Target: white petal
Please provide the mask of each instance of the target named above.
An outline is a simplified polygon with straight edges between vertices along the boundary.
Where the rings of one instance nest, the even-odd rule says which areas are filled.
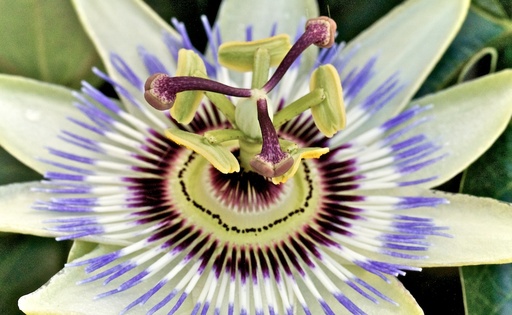
[[[374,304],[359,294],[353,292],[347,296],[357,305],[360,305],[364,312],[368,314],[381,315],[387,314],[392,315],[400,314],[415,315],[423,314],[423,312],[413,297],[408,291],[396,278],[392,277],[389,278],[390,282],[388,283],[384,282],[381,278],[355,267],[348,267],[348,269],[361,279],[365,281],[387,297],[396,302],[398,306],[385,301],[380,300],[378,304]]]
[[[364,253],[367,257],[378,260],[421,267],[435,267],[509,263],[512,262],[512,205],[507,203],[488,198],[484,198],[466,195],[424,190],[413,188],[380,192],[392,195],[436,197],[448,199],[449,203],[432,208],[421,208],[398,211],[397,214],[404,215],[409,215],[432,219],[436,225],[449,228],[441,232],[451,235],[451,237],[439,236],[432,236],[427,239],[431,244],[427,252],[410,252],[429,258],[416,260],[402,260],[366,252]]]
[[[87,276],[81,267],[67,267],[55,276],[44,286],[35,292],[21,298],[19,303],[21,310],[28,314],[39,314],[47,312],[53,314],[116,314],[153,286],[156,280],[145,281],[138,285],[136,290],[129,290],[117,295],[94,300],[94,296],[115,288],[115,281],[105,286],[100,282],[93,282],[86,284],[79,285],[75,284]],[[396,278],[391,278],[388,284],[380,278],[353,266],[345,266],[354,274],[400,305],[399,306],[383,301],[378,304],[374,304],[351,289],[344,286],[340,288],[349,299],[369,314],[422,314],[421,310],[411,295]],[[109,246],[95,246],[90,243],[76,242],[73,247],[73,258],[81,258],[86,259],[108,253],[117,249],[117,247]],[[338,307],[339,303],[331,297],[329,292],[322,295],[337,314],[346,314],[346,308]],[[129,314],[141,314],[147,312],[153,305],[150,300],[147,305],[135,307]],[[182,307],[179,314],[189,314],[195,301],[187,299]],[[171,292],[165,289],[153,296],[151,301],[159,301],[164,294]],[[322,313],[321,309],[312,308],[313,315]],[[317,305],[316,301],[309,304]]]
[[[140,58],[137,48],[141,46],[160,60],[167,69],[173,70],[175,65],[163,40],[164,31],[177,37],[177,33],[143,2],[135,0],[74,0],[73,2],[80,19],[96,47],[111,77],[115,78],[119,82],[128,82],[114,70],[110,58],[112,52],[119,55],[132,69],[140,78],[143,83],[149,75]],[[127,84],[128,89],[134,96],[145,104],[142,91]]]
[[[71,117],[75,118],[81,117],[81,113],[72,105],[73,99],[70,90],[57,86],[24,78],[5,75],[0,75],[0,132],[1,136],[0,143],[6,150],[28,166],[41,173],[50,168],[38,158],[49,158],[46,147],[51,146],[71,152],[76,152],[77,148],[57,138],[62,129],[69,130],[76,129],[76,125],[67,119]]]
[[[394,277],[389,277],[389,282],[386,282],[382,279],[358,267],[344,265],[343,267],[348,269],[353,274],[399,305],[393,304],[377,297],[378,303],[373,302],[356,292],[346,284],[342,284],[337,287],[340,291],[344,295],[357,306],[363,310],[366,314],[387,315],[405,314],[410,315],[423,314],[423,312],[413,297],[401,283]],[[330,292],[319,292],[331,308],[334,314],[350,314],[347,309],[342,306],[332,295]],[[306,301],[308,306],[312,314],[324,314],[324,312],[316,300],[311,297],[311,301]],[[318,286],[319,290],[323,289],[320,284]]]
[[[482,198],[459,194],[452,194],[436,192],[427,195],[449,199],[450,204],[433,208],[418,209],[410,212],[419,216],[433,218],[437,225],[450,227],[447,231],[453,238],[434,237],[430,240],[432,245],[428,252],[428,259],[416,263],[424,267],[441,266],[454,266],[507,263],[512,262],[512,205],[487,198]]]
[[[37,192],[32,189],[41,186],[40,182],[29,182],[25,183],[17,183],[8,185],[0,186],[0,231],[33,235],[45,237],[55,237],[62,236],[62,234],[45,229],[48,225],[46,221],[63,217],[63,213],[41,210],[35,210],[34,206],[37,201],[44,200],[48,198],[47,194]],[[110,239],[101,236],[85,237],[85,241],[95,242],[105,244],[126,245],[131,243],[124,240]]]
[[[354,66],[361,67],[373,57],[378,57],[375,67],[375,76],[353,101],[355,103],[366,97],[389,77],[398,72],[400,82],[407,85],[390,102],[367,123],[360,127],[359,133],[381,123],[402,109],[409,101],[440,58],[456,34],[464,19],[469,6],[469,0],[411,0],[398,7],[352,41],[341,53],[345,55],[355,48],[356,52],[351,58],[341,77],[345,77]],[[348,120],[346,124],[352,124]]]
[[[433,187],[444,182],[466,168],[471,163],[488,149],[509,123],[512,112],[512,71],[507,70],[456,86],[448,90],[413,101],[412,104],[419,104],[424,105],[433,104],[433,109],[425,113],[433,118],[417,128],[413,132],[425,134],[433,141],[445,146],[441,151],[448,154],[444,159],[409,176],[406,180],[425,178],[433,176],[439,176],[436,180],[426,183],[426,187]]]
[[[274,24],[277,23],[277,34],[284,33],[289,34],[292,40],[297,33],[300,21],[304,18],[318,17],[318,7],[316,1],[310,0],[277,1],[273,0],[263,0],[257,1],[247,0],[243,1],[237,0],[227,0],[222,2],[218,15],[217,21],[220,28],[223,41],[241,40],[245,40],[245,31],[248,26],[253,26],[253,35],[255,39],[268,37]]]
[[[42,221],[58,217],[55,213],[44,211],[38,211],[33,209],[33,205],[38,199],[42,198],[43,194],[37,193],[30,190],[39,184],[36,182],[28,182],[28,183],[0,186],[0,231],[36,235],[46,237],[55,237],[59,235],[54,232],[46,230]]]
[[[19,306],[22,311],[28,314],[77,314],[89,315],[92,314],[118,314],[128,305],[150,289],[156,284],[156,280],[150,281],[145,281],[137,285],[136,290],[129,290],[121,293],[98,299],[93,299],[97,295],[116,288],[118,284],[114,281],[105,286],[99,281],[78,285],[77,282],[82,280],[88,276],[83,267],[66,267],[56,275],[46,284],[36,291],[21,298],[19,302]],[[114,251],[118,247],[99,245],[89,253],[82,257],[83,259],[99,256]],[[146,305],[136,307],[131,311],[126,314],[144,314],[151,309],[152,305],[150,300]],[[162,290],[153,296],[152,300],[158,301],[171,291]],[[180,311],[185,311],[180,314],[190,314],[193,304],[188,308],[189,299],[186,300]],[[82,246],[89,247],[84,251],[76,250],[82,252],[87,252],[90,247],[87,243],[82,243],[77,246]],[[158,312],[155,314],[166,314],[166,312]]]

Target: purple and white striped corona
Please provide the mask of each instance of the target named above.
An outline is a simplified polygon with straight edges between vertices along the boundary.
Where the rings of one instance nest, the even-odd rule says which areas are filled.
[[[177,73],[170,72],[152,52],[139,47],[140,61],[147,68],[147,78],[136,75],[127,61],[115,54],[111,54],[111,64],[132,86],[124,86],[97,69],[96,74],[110,83],[124,101],[125,107],[85,82],[76,97],[76,107],[84,114],[81,120],[73,119],[77,129],[62,130],[61,137],[87,155],[49,147],[55,159],[45,161],[61,170],[48,172],[39,189],[49,196],[35,205],[38,210],[61,212],[62,217],[48,222],[48,228],[61,234],[60,239],[78,239],[103,235],[129,243],[120,249],[97,257],[72,262],[70,266],[86,266],[82,284],[93,282],[115,284],[113,289],[106,290],[98,298],[122,295],[131,290],[139,290],[140,296],[118,311],[123,314],[139,314],[141,305],[150,305],[148,314],[319,314],[364,313],[353,297],[368,303],[395,303],[385,293],[361,278],[361,273],[371,273],[385,282],[410,270],[420,270],[408,265],[407,261],[423,259],[431,237],[447,236],[430,218],[408,215],[407,210],[420,207],[434,207],[447,202],[442,198],[401,195],[392,196],[379,193],[383,189],[411,186],[429,181],[433,177],[409,180],[407,176],[443,158],[439,144],[414,130],[419,124],[428,123],[428,106],[413,106],[381,124],[364,132],[358,130],[394,98],[404,85],[398,71],[361,99],[358,95],[375,74],[376,55],[361,67],[348,69],[349,76],[338,78],[348,61],[339,57],[340,45],[323,48],[311,70],[300,68],[300,54],[309,45],[331,46],[334,34],[330,19],[313,20],[292,47],[287,36],[274,35],[267,39],[253,40],[250,28],[247,33],[247,43],[222,43],[222,35],[203,19],[213,58],[209,59],[192,47],[182,23],[174,23],[182,38],[163,36],[170,55],[178,65]],[[159,109],[172,109],[164,112],[155,111],[128,91],[135,88],[146,95],[146,100]],[[242,80],[230,79],[235,70],[243,71]],[[403,264],[388,262],[385,257],[402,260]],[[140,290],[141,283],[151,283],[148,289]]]

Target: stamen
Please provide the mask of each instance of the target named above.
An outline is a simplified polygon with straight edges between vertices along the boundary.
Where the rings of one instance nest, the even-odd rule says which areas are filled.
[[[290,154],[282,151],[279,142],[276,131],[268,115],[267,102],[265,98],[261,98],[257,100],[258,119],[261,129],[263,143],[261,153],[255,156],[250,162],[251,167],[260,174],[267,177],[273,177],[280,176],[287,172],[293,165],[293,159]]]
[[[321,48],[328,48],[333,46],[336,29],[336,23],[331,18],[321,16],[323,17],[314,18],[307,21],[305,31],[289,51],[271,78],[264,86],[262,90],[268,93],[274,88],[294,62],[304,50],[313,44]]]
[[[148,78],[144,86],[145,90],[144,96],[147,102],[156,109],[161,110],[169,109],[173,106],[177,93],[185,91],[208,91],[238,97],[250,97],[252,93],[250,89],[232,87],[215,81],[203,78],[187,76],[171,77],[162,73],[152,75]]]
[[[223,134],[223,130],[216,134],[216,139],[213,144],[204,137],[183,131],[169,130],[165,133],[171,140],[185,146],[206,158],[222,173],[236,172],[240,169],[229,149],[220,143],[238,139],[240,147],[239,161],[242,167],[270,178],[275,183],[282,183],[295,174],[303,158],[316,158],[329,151],[323,148],[299,148],[293,143],[289,143],[283,147],[276,131],[277,127],[305,110],[310,109],[316,125],[327,137],[331,137],[345,125],[345,119],[341,83],[335,68],[324,65],[315,70],[311,79],[311,93],[290,105],[288,109],[277,115],[278,121],[276,125],[272,123],[273,112],[269,108],[267,95],[283,77],[285,73],[307,47],[314,45],[324,48],[332,46],[337,25],[331,18],[322,17],[309,20],[306,24],[306,30],[291,48],[288,35],[279,35],[269,38],[246,42],[230,42],[220,45],[218,53],[219,63],[226,67],[240,71],[253,71],[252,89],[233,87],[208,79],[202,58],[192,50],[182,49],[178,55],[178,67],[174,78],[162,73],[155,74],[146,79],[144,96],[148,103],[158,110],[170,109],[171,117],[180,124],[190,124],[195,117],[199,106],[205,96],[224,114],[237,132]],[[266,82],[270,67],[277,66],[276,73]],[[241,97],[236,106],[226,96]],[[256,153],[261,144],[261,152]]]

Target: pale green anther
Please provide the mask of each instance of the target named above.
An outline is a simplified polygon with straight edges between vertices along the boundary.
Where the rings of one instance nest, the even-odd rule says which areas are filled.
[[[321,103],[325,98],[325,94],[323,89],[319,88],[314,90],[293,102],[286,106],[275,114],[273,118],[273,124],[276,129],[296,116],[302,113],[308,109],[313,107]]]
[[[346,120],[341,83],[337,70],[332,65],[328,64],[319,67],[313,71],[310,81],[310,90],[322,89],[324,90],[325,98],[321,103],[311,108],[312,116],[317,127],[326,137],[331,137],[337,132],[345,127]]]
[[[210,100],[217,109],[223,113],[231,124],[236,125],[235,122],[235,107],[234,105],[225,95],[212,92],[205,92],[206,97]]]
[[[208,131],[203,134],[204,138],[209,142],[213,144],[219,144],[228,141],[237,140],[244,137],[244,133],[239,130],[231,129],[222,129],[218,130],[214,130]]]
[[[254,58],[253,70],[252,83],[252,88],[261,88],[267,82],[269,73],[270,65],[270,54],[268,50],[264,48],[259,48],[255,51]]]
[[[204,96],[204,91],[184,91],[177,94],[173,107],[170,110],[170,115],[180,123],[187,124],[191,122]],[[178,62],[175,76],[191,76],[207,78],[206,68],[201,57],[191,50],[184,49],[180,49],[178,55]]]
[[[218,59],[220,64],[230,69],[243,72],[253,71],[254,59],[255,53],[257,49],[266,49],[270,56],[270,67],[277,66],[283,59],[290,49],[291,45],[289,35],[281,34],[268,38],[246,42],[228,42],[221,45],[218,52]]]
[[[202,156],[212,164],[218,170],[223,173],[240,172],[240,166],[238,160],[231,152],[230,148],[222,144],[212,143],[203,136],[196,134],[173,128],[165,131],[165,135],[171,140],[176,143],[184,146]]]
[[[256,95],[253,97],[245,99],[241,99],[237,102],[235,110],[235,119],[237,127],[250,139],[259,140],[262,138],[261,129],[258,119],[258,115],[256,102],[258,98],[265,97],[268,105],[267,108],[269,116],[272,120],[273,114],[272,109],[272,105],[270,105],[270,100],[263,94],[259,95]]]

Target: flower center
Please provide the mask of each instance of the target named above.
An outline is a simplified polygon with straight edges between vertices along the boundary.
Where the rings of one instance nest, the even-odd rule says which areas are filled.
[[[159,73],[148,78],[145,85],[145,99],[155,108],[161,110],[170,109],[170,114],[178,123],[187,124],[191,122],[204,96],[225,115],[232,128],[208,131],[201,135],[174,128],[166,131],[166,136],[178,144],[183,145],[204,157],[219,171],[226,174],[239,171],[254,172],[271,179],[275,184],[284,182],[295,175],[301,164],[302,158],[316,158],[328,152],[328,148],[301,148],[295,143],[278,138],[276,129],[304,111],[310,109],[316,125],[325,136],[331,137],[345,126],[345,114],[340,79],[334,67],[330,65],[322,65],[313,71],[310,81],[310,93],[287,105],[274,114],[274,107],[268,95],[280,81],[294,62],[307,47],[314,45],[321,47],[329,47],[333,44],[336,25],[330,18],[322,17],[308,20],[305,31],[292,47],[288,35],[280,35],[265,39],[247,42],[229,42],[219,46],[218,59],[224,67],[243,72],[252,72],[252,81],[251,88],[241,88],[229,86],[209,79],[202,59],[194,51],[182,49],[178,56],[178,67],[174,77]],[[239,154],[235,157],[232,152],[234,142]],[[271,76],[269,77],[272,67],[277,67]],[[233,98],[238,98],[238,102],[232,103]]]
[[[219,240],[241,244],[269,244],[275,239],[285,239],[294,230],[299,230],[314,217],[316,207],[321,201],[319,185],[320,185],[317,167],[310,162],[304,161],[295,176],[282,185],[276,185],[254,172],[250,171],[229,173],[225,174],[220,172],[198,154],[187,150],[181,150],[180,158],[174,160],[180,166],[170,168],[171,172],[167,177],[168,191],[174,192],[168,196],[170,203],[175,205],[174,209],[181,213],[180,218],[184,218],[188,223],[201,228],[203,233],[215,235]],[[237,149],[233,155],[238,155]]]

